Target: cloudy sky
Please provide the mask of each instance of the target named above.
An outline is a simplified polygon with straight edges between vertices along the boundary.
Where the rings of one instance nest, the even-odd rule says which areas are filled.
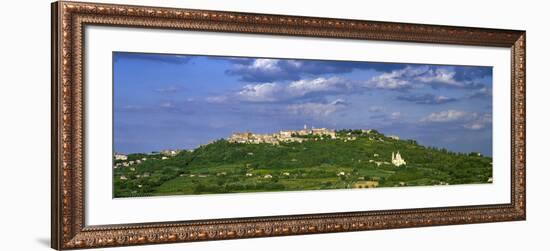
[[[191,149],[215,139],[228,137],[233,132],[251,131],[261,133],[270,133],[285,129],[300,129],[305,125],[330,128],[376,129],[383,133],[417,140],[420,144],[447,148],[454,151],[467,152],[475,151],[492,156],[492,67],[336,61],[280,59],[148,54],[114,52],[113,56],[114,68],[114,151],[124,153],[148,152],[166,149]]]

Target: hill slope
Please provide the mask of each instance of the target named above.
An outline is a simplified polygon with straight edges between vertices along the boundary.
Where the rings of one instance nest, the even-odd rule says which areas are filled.
[[[115,197],[185,194],[195,194],[326,189],[338,189],[371,186],[381,187],[489,183],[492,175],[492,159],[475,153],[466,154],[450,152],[444,149],[429,148],[419,145],[414,140],[397,140],[374,131],[367,133],[359,131],[344,130],[338,132],[338,139],[312,138],[301,143],[257,144],[231,143],[223,139],[200,147],[192,151],[182,151],[175,156],[163,159],[161,154],[146,155],[142,154],[130,154],[128,161],[142,159],[141,163],[130,166],[114,169]],[[408,164],[398,167],[391,164],[392,154],[399,151]]]

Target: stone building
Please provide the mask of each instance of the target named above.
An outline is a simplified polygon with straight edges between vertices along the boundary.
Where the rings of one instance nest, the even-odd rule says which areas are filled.
[[[325,128],[316,128],[318,129],[313,129],[311,130],[311,134],[315,135],[324,136],[329,136],[331,138],[336,138],[336,132],[333,130],[332,130]]]
[[[378,187],[379,183],[378,181],[358,181],[354,183],[353,187],[356,188],[373,188]]]
[[[116,154],[114,156],[116,161],[117,160],[127,160],[128,158],[126,155],[122,154]]]
[[[252,139],[252,133],[248,132],[244,132],[246,133],[233,133],[229,139],[228,138],[229,142],[238,143],[245,143],[250,142],[248,141]]]

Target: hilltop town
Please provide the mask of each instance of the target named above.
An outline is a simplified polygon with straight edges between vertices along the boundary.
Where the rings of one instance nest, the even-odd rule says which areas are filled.
[[[283,142],[296,142],[301,143],[308,140],[331,139],[341,139],[345,141],[357,139],[357,135],[350,132],[342,133],[337,133],[334,129],[307,127],[306,123],[302,130],[282,130],[276,133],[268,134],[261,134],[249,132],[241,133],[233,133],[227,140],[231,143],[238,143],[261,144],[261,143],[277,145]],[[395,166],[401,166],[406,165],[406,161],[402,157],[398,150],[397,153],[392,152],[391,163]],[[360,129],[361,135],[367,135],[374,131],[369,129]],[[391,164],[388,162],[369,160],[372,163],[376,163],[378,167],[383,164]],[[389,135],[388,138],[395,140],[399,140],[399,137],[394,135]],[[369,137],[370,140],[375,140],[371,137]],[[373,156],[378,157],[378,153]],[[384,139],[377,139],[382,141]]]
[[[282,130],[276,133],[268,134],[260,134],[249,132],[239,133],[235,133],[231,135],[228,139],[229,142],[236,143],[252,143],[256,144],[263,143],[278,144],[282,142],[302,142],[308,139],[308,136],[317,136],[322,138],[325,137],[331,139],[333,139],[337,137],[335,130],[324,128],[313,128],[308,129],[306,124],[302,130]]]
[[[167,150],[149,153],[115,154],[113,158],[113,177],[115,197],[151,196],[156,195],[228,193],[241,192],[284,191],[327,189],[338,189],[467,184],[492,183],[492,159],[477,153],[463,153],[451,152],[446,149],[419,145],[416,141],[383,134],[373,129],[339,129],[317,128],[305,126],[298,130],[281,130],[277,132],[264,134],[252,132],[234,133],[223,139],[219,139],[190,150]]]
[[[309,128],[305,124],[302,130],[282,130],[278,132],[270,134],[261,134],[249,132],[240,133],[233,133],[227,140],[232,143],[246,143],[259,144],[261,143],[278,144],[282,142],[297,142],[301,143],[308,140],[331,139],[341,139],[345,141],[357,139],[357,133],[352,134],[351,132],[343,133],[337,133],[337,131],[333,129],[321,128],[317,128],[313,127]],[[360,134],[368,134],[374,131],[370,129],[361,129]],[[395,140],[399,140],[398,136],[391,135],[387,137]]]
[[[345,142],[356,140],[358,136],[362,136],[369,135],[368,139],[378,141],[384,142],[384,138],[376,137],[377,132],[371,129],[349,130],[337,131],[333,129],[309,127],[305,124],[302,130],[282,130],[278,132],[270,134],[262,134],[250,132],[238,133],[233,133],[230,137],[226,139],[229,143],[252,144],[267,144],[278,145],[281,143],[290,143],[294,142],[301,143],[311,140],[315,141],[320,140],[341,140]],[[148,159],[146,156],[133,160],[128,160],[128,156],[120,153],[115,153],[114,158],[115,162],[113,168],[125,167],[129,167],[140,164]],[[406,162],[401,155],[399,151],[396,153],[392,152],[391,159],[391,163],[387,161],[379,161],[371,159],[367,160],[371,163],[375,163],[377,166],[384,165],[388,165],[392,164],[397,167],[406,165]],[[185,150],[163,150],[161,151],[148,154],[150,159],[168,160]],[[388,135],[386,139],[395,140],[401,139],[394,135]],[[372,157],[379,157],[379,154],[375,153]],[[194,150],[188,150],[191,152]]]

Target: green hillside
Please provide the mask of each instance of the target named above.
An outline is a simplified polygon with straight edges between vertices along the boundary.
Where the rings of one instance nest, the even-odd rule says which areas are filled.
[[[492,159],[476,153],[456,153],[445,150],[418,145],[414,140],[396,140],[374,131],[367,133],[360,130],[342,130],[337,132],[337,139],[314,136],[308,136],[309,140],[301,143],[281,143],[277,145],[269,144],[231,143],[223,139],[200,147],[192,151],[181,151],[177,155],[163,158],[163,154],[130,154],[127,161],[141,160],[139,164],[117,167],[114,171],[115,197],[191,194],[309,190],[353,188],[367,184],[379,187],[443,185],[490,183],[492,175]],[[406,165],[397,167],[391,164],[392,152],[399,152],[406,161]]]

